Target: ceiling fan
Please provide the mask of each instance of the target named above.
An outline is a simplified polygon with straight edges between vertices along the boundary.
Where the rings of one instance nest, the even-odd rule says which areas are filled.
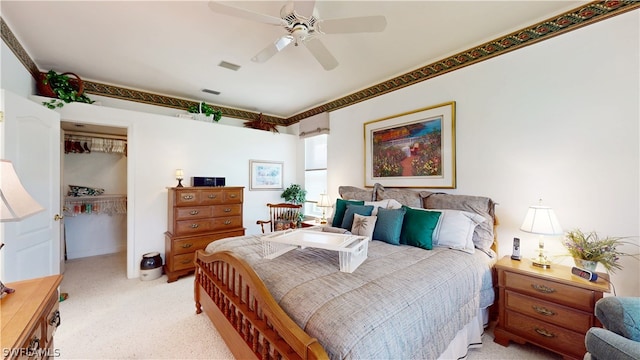
[[[317,37],[321,34],[356,33],[371,32],[382,32],[386,26],[386,18],[382,16],[370,16],[334,19],[320,19],[314,1],[290,1],[281,8],[280,17],[263,14],[215,1],[209,1],[209,8],[214,12],[242,18],[267,24],[281,26],[286,30],[286,34],[280,37],[266,47],[250,60],[261,63],[265,62],[291,44],[295,46],[303,44],[321,65],[326,70],[331,70],[338,66],[338,61]]]

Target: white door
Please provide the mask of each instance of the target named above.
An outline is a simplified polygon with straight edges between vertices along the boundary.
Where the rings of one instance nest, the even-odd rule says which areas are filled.
[[[61,246],[60,241],[61,214],[60,196],[60,117],[57,112],[50,110],[39,104],[2,89],[1,93],[4,117],[0,149],[2,158],[12,161],[22,184],[35,200],[44,207],[44,211],[18,222],[4,222],[0,231],[1,240],[6,244],[2,250],[2,281],[9,282],[60,273]]]

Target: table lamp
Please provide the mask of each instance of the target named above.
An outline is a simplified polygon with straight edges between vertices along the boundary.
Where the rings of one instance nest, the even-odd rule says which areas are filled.
[[[176,179],[177,181],[178,179],[178,183],[176,187],[183,187],[182,183],[181,182],[184,178],[184,176],[183,169],[176,169],[176,175],[175,173]]]
[[[34,200],[24,188],[19,179],[11,162],[7,160],[0,160],[0,196],[1,200],[0,207],[0,222],[7,222],[20,221],[25,218],[44,210],[44,208]],[[6,287],[0,280],[0,298],[6,293],[12,293],[16,290]],[[0,241],[0,250],[4,245]]]
[[[550,236],[563,234],[560,224],[552,208],[540,205],[531,205],[520,228],[523,231],[539,235],[539,251],[538,256],[532,259],[533,265],[539,267],[546,269],[551,267],[551,263],[544,254],[544,240],[543,236]]]
[[[317,204],[318,207],[322,208],[322,217],[320,223],[322,224],[326,224],[327,222],[325,209],[332,206],[332,205],[329,201],[328,195],[326,194],[320,194],[320,199]]]

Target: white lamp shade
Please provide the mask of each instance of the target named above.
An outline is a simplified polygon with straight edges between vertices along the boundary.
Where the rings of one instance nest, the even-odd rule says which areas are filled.
[[[563,232],[555,213],[551,207],[539,206],[530,206],[523,222],[520,228],[522,231],[542,235],[561,235]]]
[[[0,160],[0,196],[1,200],[0,211],[0,221],[4,222],[15,221],[19,221],[27,217],[44,210],[45,209],[32,198],[22,185],[11,162],[7,160]]]
[[[176,169],[176,179],[182,179],[184,178],[184,174],[183,169]]]
[[[318,207],[331,207],[332,205],[329,201],[328,195],[326,194],[320,194],[320,199],[317,204]]]

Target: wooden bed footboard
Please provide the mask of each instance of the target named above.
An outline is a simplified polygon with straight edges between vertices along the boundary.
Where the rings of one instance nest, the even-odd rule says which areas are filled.
[[[195,255],[195,266],[194,295],[197,314],[201,313],[203,309],[219,332],[234,356],[239,359],[328,359],[328,355],[317,340],[311,337],[292,320],[276,302],[254,270],[243,260],[234,256],[231,252],[225,251],[209,254],[202,250],[198,250]]]

